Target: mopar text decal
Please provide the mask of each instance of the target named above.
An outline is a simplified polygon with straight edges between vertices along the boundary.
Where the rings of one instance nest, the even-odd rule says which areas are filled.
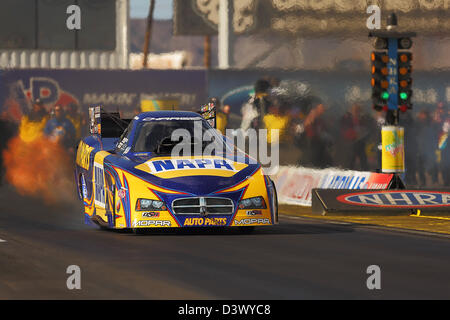
[[[266,218],[262,219],[250,218],[246,218],[248,219],[235,220],[235,225],[240,225],[257,224],[270,224],[270,220]]]
[[[148,165],[152,173],[157,173],[174,170],[191,169],[218,169],[234,171],[233,165],[228,161],[224,159],[182,159],[172,160],[168,160],[155,160],[147,162],[147,166]]]
[[[359,193],[345,194],[337,197],[337,200],[343,203],[363,206],[386,207],[427,207],[450,206],[450,192],[415,191],[406,191],[385,191],[375,192]]]
[[[171,221],[165,220],[139,220],[133,222],[133,227],[141,226],[142,227],[170,227],[171,225]]]

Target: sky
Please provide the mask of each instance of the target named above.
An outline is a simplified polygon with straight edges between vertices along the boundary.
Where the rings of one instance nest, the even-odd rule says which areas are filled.
[[[173,0],[156,0],[155,4],[154,15],[154,19],[161,20],[165,20],[172,19],[173,11]],[[148,14],[149,8],[150,0],[130,0],[130,18],[146,18]]]

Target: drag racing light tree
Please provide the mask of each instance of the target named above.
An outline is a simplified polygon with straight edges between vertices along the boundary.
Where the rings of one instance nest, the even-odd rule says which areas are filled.
[[[388,73],[388,69],[387,65],[389,60],[387,53],[383,51],[379,53],[375,51],[371,53],[371,66],[372,80],[371,78],[372,94],[373,108],[378,111],[382,110],[386,111],[388,107],[387,102],[389,97],[388,88],[389,84],[387,79]]]
[[[412,37],[416,36],[416,32],[401,32],[397,31],[397,16],[392,12],[388,17],[387,22],[387,26],[385,30],[375,30],[369,32],[369,37],[374,37],[374,49],[379,51],[374,51],[371,56],[372,68],[372,91],[373,105],[374,109],[386,111],[386,123],[392,125],[399,125],[399,111],[406,111],[412,107],[411,101],[412,91],[411,87],[412,83],[411,74],[412,69],[411,64],[412,54],[405,50],[409,50],[412,46]],[[382,87],[387,85],[387,89]]]
[[[412,109],[411,96],[412,98],[412,77],[411,75],[412,71],[412,67],[411,63],[412,59],[412,52],[398,52],[398,84],[399,88],[398,97],[399,107],[400,111],[405,112],[409,109]]]
[[[412,69],[411,65],[412,53],[403,50],[409,50],[412,45],[411,37],[416,36],[415,32],[399,32],[396,13],[392,13],[388,17],[386,30],[377,30],[369,32],[369,36],[374,38],[374,49],[379,51],[374,51],[371,56],[372,70],[372,91],[373,105],[376,110],[382,110],[386,111],[386,125],[382,127],[381,137],[382,135],[382,172],[389,173],[394,173],[394,181],[391,187],[398,188],[404,188],[404,184],[399,175],[405,172],[404,157],[404,129],[399,126],[399,111],[406,111],[411,108],[412,84],[411,73]]]

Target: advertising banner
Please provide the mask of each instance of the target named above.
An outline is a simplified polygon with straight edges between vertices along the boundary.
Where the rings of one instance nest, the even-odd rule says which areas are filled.
[[[400,213],[414,209],[418,209],[428,211],[448,212],[450,208],[450,192],[442,190],[376,190],[372,189],[368,190],[356,190],[346,189],[342,190],[324,189],[313,189],[312,206],[314,213],[325,214],[331,212],[365,212],[369,211],[396,212]]]
[[[323,176],[323,172],[320,170],[316,170],[304,168],[299,168],[281,167],[276,176],[272,177],[275,183],[278,195],[278,199],[279,203],[292,204],[304,206],[311,206],[311,190],[319,186]]]
[[[120,70],[73,70],[65,69],[57,70],[37,69],[3,70],[0,80],[0,111],[19,116],[26,109],[31,107],[29,103],[39,98],[49,110],[56,104],[63,106],[73,103],[80,106],[86,114],[89,106],[103,105],[107,111],[119,111],[129,113],[152,110],[167,109],[198,110],[207,99],[206,71],[202,70],[136,70],[132,71]]]
[[[333,189],[349,189],[353,190],[364,189],[388,189],[393,176],[393,174],[389,174],[343,170],[331,168],[327,169],[315,169],[300,167],[280,167],[279,171],[272,178],[276,185],[279,203],[307,206],[312,206],[312,189],[316,188]]]

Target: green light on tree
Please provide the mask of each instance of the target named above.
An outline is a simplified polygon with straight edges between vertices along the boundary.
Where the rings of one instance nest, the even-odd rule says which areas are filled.
[[[402,100],[406,100],[408,98],[408,94],[404,92],[402,92],[400,93],[400,97]]]

